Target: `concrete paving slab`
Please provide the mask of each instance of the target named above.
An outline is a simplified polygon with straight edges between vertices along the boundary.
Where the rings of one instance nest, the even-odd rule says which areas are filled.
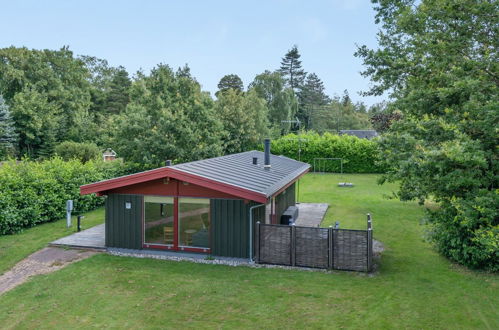
[[[329,204],[325,203],[297,203],[296,206],[298,207],[299,211],[298,219],[294,222],[298,226],[315,227],[319,227],[327,211]]]

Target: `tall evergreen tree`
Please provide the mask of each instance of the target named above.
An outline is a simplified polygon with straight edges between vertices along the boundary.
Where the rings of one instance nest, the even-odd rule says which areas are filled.
[[[242,92],[244,88],[243,83],[241,79],[238,75],[234,74],[230,74],[223,77],[222,77],[218,84],[218,87],[219,91],[217,92],[217,96],[219,92],[224,92],[230,89],[231,89],[238,92]]]
[[[302,89],[299,95],[301,103],[299,115],[298,117],[306,124],[308,129],[312,129],[311,125],[311,121],[312,113],[322,107],[328,104],[331,100],[327,94],[326,96],[324,85],[322,81],[315,73],[311,73],[306,76],[306,79]]]
[[[306,74],[301,65],[300,55],[298,49],[295,44],[284,56],[281,61],[281,66],[279,72],[282,74],[287,86],[291,88],[297,93],[300,91],[303,85]]]
[[[352,102],[347,89],[345,89],[342,96],[341,101],[342,105],[345,107],[351,104]]]
[[[17,141],[17,135],[14,127],[14,123],[11,117],[9,109],[2,96],[0,94],[0,160],[5,158],[7,156],[14,154],[14,147]]]
[[[324,84],[320,78],[315,73],[311,73],[306,76],[306,79],[300,96],[305,104],[324,105],[328,104],[331,100],[329,96],[325,93],[325,89]]]
[[[128,73],[124,67],[120,66],[115,71],[109,84],[109,89],[106,96],[106,100],[105,104],[106,112],[114,114],[118,114],[124,111],[126,107],[130,100],[129,94],[131,85],[131,80],[129,77]]]

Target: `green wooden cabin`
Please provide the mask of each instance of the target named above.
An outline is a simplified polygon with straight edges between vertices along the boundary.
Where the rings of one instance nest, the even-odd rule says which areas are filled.
[[[95,193],[106,196],[105,239],[106,247],[134,249],[157,249],[206,253],[216,256],[243,258],[251,258],[252,229],[256,220],[265,223],[279,223],[282,213],[290,206],[295,204],[295,191],[296,181],[309,170],[309,165],[286,157],[270,155],[270,152],[250,151],[242,153],[169,166],[121,177],[81,186],[81,194]]]

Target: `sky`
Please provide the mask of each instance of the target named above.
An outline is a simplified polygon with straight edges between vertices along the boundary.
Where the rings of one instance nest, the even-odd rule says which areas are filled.
[[[220,78],[227,74],[238,74],[246,86],[260,73],[266,70],[275,70],[279,68],[281,59],[293,45],[298,45],[304,71],[314,72],[323,80],[327,93],[331,96],[341,96],[346,88],[354,101],[362,101],[369,105],[382,101],[386,97],[362,97],[358,93],[369,89],[370,81],[359,74],[363,69],[362,60],[353,56],[357,45],[366,45],[371,48],[377,47],[376,34],[379,28],[374,23],[374,12],[369,0],[290,1],[286,0],[246,1],[179,1],[154,1],[150,0],[134,1],[87,0],[83,1],[14,1],[0,0],[0,48],[12,46],[40,49],[59,49],[66,44],[75,54],[95,56],[107,60],[111,66],[123,65],[132,75],[138,70],[148,71],[160,62],[175,68],[188,64],[193,75],[205,90],[215,93]]]

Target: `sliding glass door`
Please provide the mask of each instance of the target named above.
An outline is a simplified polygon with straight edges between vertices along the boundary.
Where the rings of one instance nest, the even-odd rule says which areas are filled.
[[[179,246],[185,247],[202,248],[210,248],[210,199],[198,198],[191,198],[179,197],[179,215],[178,236]]]
[[[175,234],[174,225],[174,197],[167,197],[145,196],[144,199],[144,244],[165,245],[172,245],[173,247]]]

